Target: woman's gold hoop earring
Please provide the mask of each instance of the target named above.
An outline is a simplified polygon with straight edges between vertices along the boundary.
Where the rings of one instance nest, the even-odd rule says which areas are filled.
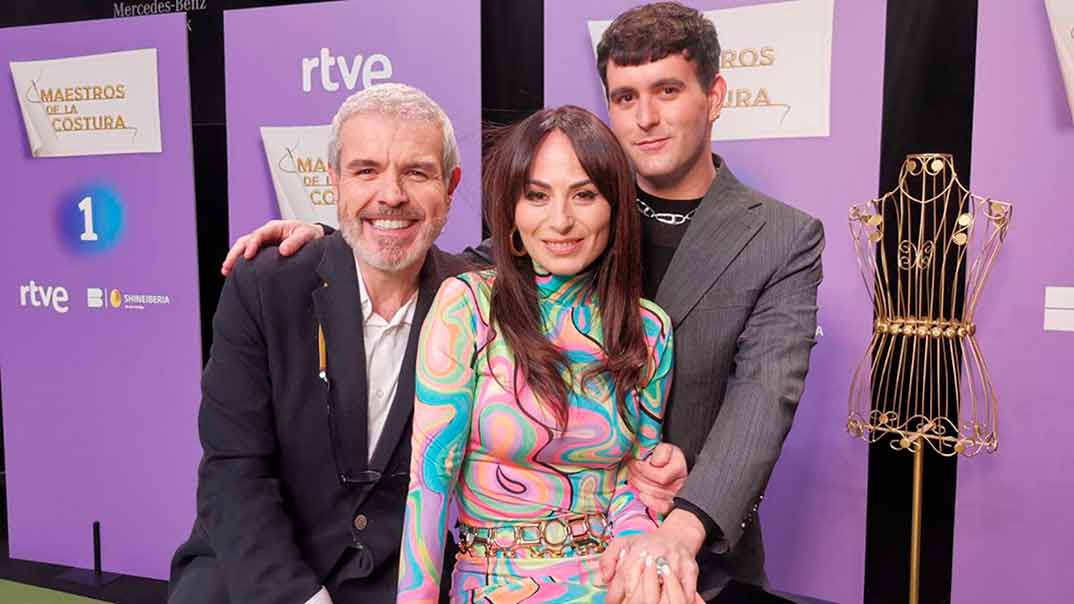
[[[513,227],[510,234],[509,238],[510,244],[510,250],[514,256],[519,257],[523,257],[528,255],[523,245],[521,250],[517,248],[515,242],[515,236],[518,232],[517,227]]]

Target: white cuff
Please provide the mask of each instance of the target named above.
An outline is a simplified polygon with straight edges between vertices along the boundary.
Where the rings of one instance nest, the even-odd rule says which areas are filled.
[[[330,596],[327,590],[323,586],[315,595],[305,602],[305,604],[333,604]]]

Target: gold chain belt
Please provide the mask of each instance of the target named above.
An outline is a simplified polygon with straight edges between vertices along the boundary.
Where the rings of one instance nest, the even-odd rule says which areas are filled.
[[[473,527],[459,523],[460,553],[476,557],[549,558],[589,555],[603,552],[611,538],[606,516],[602,513],[577,513],[534,522],[523,522],[490,527]]]

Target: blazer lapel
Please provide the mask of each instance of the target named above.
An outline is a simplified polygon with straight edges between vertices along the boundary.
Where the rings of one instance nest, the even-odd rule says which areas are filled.
[[[317,269],[323,285],[313,293],[314,312],[325,336],[327,362],[326,375],[329,382],[329,406],[333,419],[330,429],[335,430],[335,438],[342,455],[340,471],[352,475],[366,469],[368,457],[367,446],[367,382],[363,332],[363,321],[355,261],[350,246],[337,234],[327,239],[325,252]]]
[[[750,196],[721,159],[721,166],[717,177],[704,198],[674,255],[658,290],[655,302],[664,308],[676,327],[723,273],[764,224],[764,220],[750,209],[761,203]]]
[[[396,393],[382,432],[378,440],[371,462],[371,468],[383,473],[389,463],[394,452],[411,421],[415,391],[415,380],[416,360],[421,329],[424,320],[442,280],[443,276],[437,267],[438,249],[432,248],[428,253],[419,276],[419,287],[413,319],[405,353],[398,378]]]

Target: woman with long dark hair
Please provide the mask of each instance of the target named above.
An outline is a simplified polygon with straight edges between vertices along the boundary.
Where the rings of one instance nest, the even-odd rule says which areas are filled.
[[[574,106],[541,111],[508,129],[490,150],[483,179],[484,205],[493,240],[494,268],[450,278],[441,286],[422,329],[418,353],[411,475],[400,563],[399,602],[437,602],[450,497],[457,501],[460,550],[453,577],[452,602],[603,602],[604,591],[597,559],[611,539],[653,529],[658,521],[627,483],[626,460],[643,457],[658,443],[672,364],[671,322],[658,306],[641,298],[640,252],[634,183],[628,160],[611,131],[595,115]]]

